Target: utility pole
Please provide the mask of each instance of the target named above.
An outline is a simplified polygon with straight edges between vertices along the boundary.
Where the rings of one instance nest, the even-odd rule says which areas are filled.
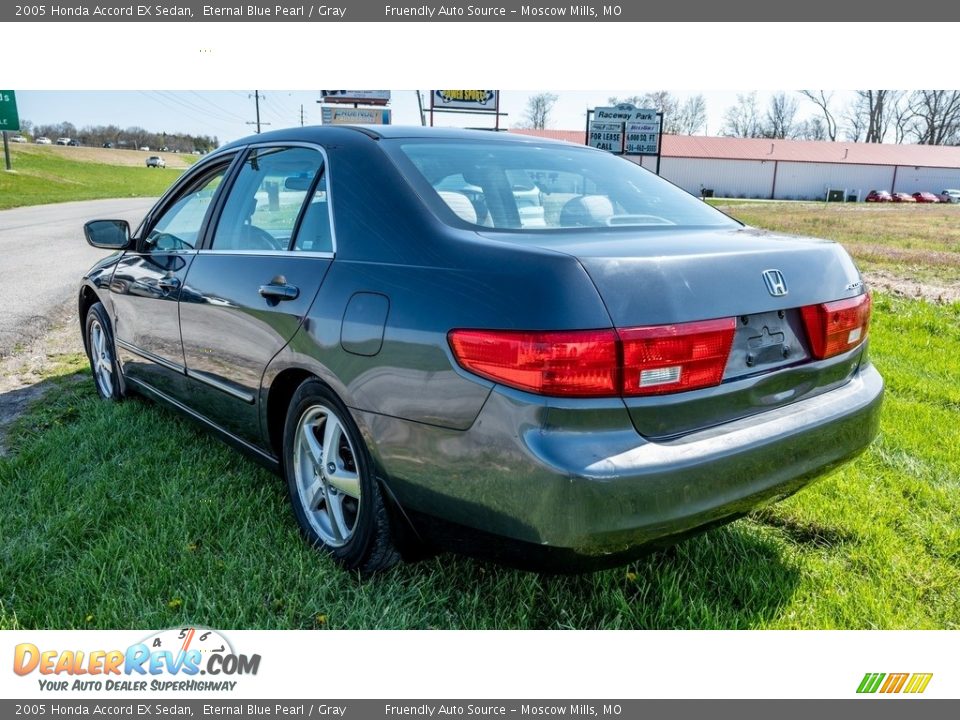
[[[426,124],[423,101],[420,90],[416,90],[417,98],[418,102],[419,112],[421,122],[421,126],[425,126]]]
[[[5,129],[2,133],[3,146],[5,161],[5,166],[7,171],[11,171],[12,167],[9,147],[8,138],[8,133]]]
[[[259,91],[255,90],[254,96],[255,102],[256,122],[249,121],[245,124],[252,125],[256,125],[256,133],[261,134],[261,125],[271,125],[267,122],[261,122],[260,117],[260,109],[259,102],[260,98]]]

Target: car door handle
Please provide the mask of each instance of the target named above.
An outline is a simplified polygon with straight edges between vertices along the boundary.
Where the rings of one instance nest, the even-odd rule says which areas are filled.
[[[277,301],[295,300],[299,295],[299,288],[290,284],[284,283],[270,283],[259,287],[259,294],[268,300]]]
[[[158,287],[164,290],[177,290],[181,285],[181,281],[176,276],[162,277],[158,281]]]

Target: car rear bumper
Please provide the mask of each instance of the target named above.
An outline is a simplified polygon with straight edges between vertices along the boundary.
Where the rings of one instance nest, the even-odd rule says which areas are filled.
[[[863,451],[877,435],[884,380],[872,365],[865,365],[842,387],[793,404],[668,441],[648,442],[637,434],[622,403],[610,400],[586,413],[574,402],[565,403],[495,388],[470,431],[453,431],[360,412],[361,421],[371,433],[375,455],[388,479],[389,488],[404,508],[511,539],[573,551],[576,555],[593,557],[619,553],[738,517],[758,505],[784,497]]]

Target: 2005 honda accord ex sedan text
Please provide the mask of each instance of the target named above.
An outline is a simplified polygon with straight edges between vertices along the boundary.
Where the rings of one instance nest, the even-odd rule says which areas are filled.
[[[295,517],[307,539],[348,568],[370,573],[419,548],[444,546],[532,566],[566,570],[622,563],[644,549],[741,516],[759,504],[783,498],[865,449],[876,435],[884,382],[866,356],[871,303],[855,264],[837,243],[775,235],[744,226],[632,162],[598,150],[513,134],[424,128],[339,126],[276,131],[235,142],[210,154],[185,173],[132,232],[123,220],[92,221],[84,229],[92,246],[117,250],[86,273],[79,295],[80,319],[98,393],[116,401],[132,390],[173,406],[285,476]]]

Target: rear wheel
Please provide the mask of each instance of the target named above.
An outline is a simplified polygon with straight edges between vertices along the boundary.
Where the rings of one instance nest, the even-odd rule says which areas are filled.
[[[120,400],[122,396],[118,367],[114,351],[114,343],[109,319],[103,305],[98,302],[90,307],[86,316],[85,325],[86,347],[97,392],[103,398],[109,400]]]
[[[343,403],[325,385],[315,380],[307,380],[298,389],[292,398],[285,422],[283,450],[284,468],[292,509],[302,532],[311,543],[329,554],[344,568],[368,574],[393,566],[400,557],[392,541],[388,514],[372,469],[372,461],[358,429]]]

